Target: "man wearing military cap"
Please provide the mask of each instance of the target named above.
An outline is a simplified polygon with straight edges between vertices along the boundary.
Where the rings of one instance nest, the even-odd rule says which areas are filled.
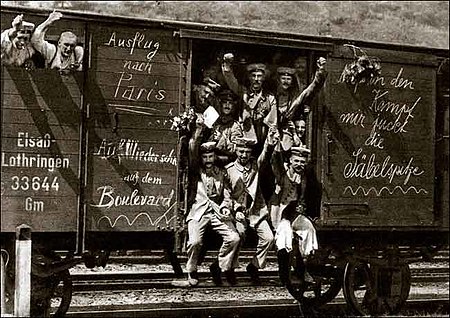
[[[265,267],[267,254],[272,246],[274,238],[270,227],[267,220],[269,214],[267,206],[261,192],[260,183],[260,171],[264,162],[268,161],[278,139],[278,133],[276,128],[272,127],[269,131],[267,139],[264,145],[263,150],[256,161],[252,159],[252,150],[256,143],[255,139],[241,138],[237,139],[235,143],[236,160],[226,166],[231,185],[231,193],[233,210],[235,214],[236,226],[242,241],[245,239],[245,234],[248,228],[254,229],[258,237],[258,244],[256,249],[256,253],[251,262],[247,267],[247,271],[255,284],[259,284],[259,279],[258,270]]]
[[[31,44],[31,35],[35,26],[34,24],[23,20],[23,14],[16,16],[12,22],[12,27],[6,30],[1,33],[1,65],[8,65],[21,66],[31,61],[32,56],[35,54],[35,50]]]
[[[237,97],[231,90],[225,89],[219,92],[219,110],[220,116],[212,128],[212,132],[208,140],[217,142],[217,152],[216,150],[217,158],[221,164],[225,165],[235,159],[234,148],[234,143],[236,139],[243,136],[242,128],[241,127],[235,118],[237,107]]]
[[[221,85],[209,77],[205,77],[201,83],[197,85],[193,85],[192,105],[197,113],[202,113],[210,106],[216,108],[217,100],[216,93],[221,87]]]
[[[239,120],[243,127],[244,136],[257,140],[256,153],[260,153],[268,132],[269,127],[277,127],[276,104],[276,100],[274,95],[266,91],[263,87],[268,71],[265,64],[259,63],[252,63],[247,66],[248,79],[250,84],[248,88],[239,84],[232,70],[232,64],[234,57],[232,53],[226,53],[224,57],[222,65],[222,72],[229,88],[244,101],[243,108]]]
[[[299,93],[294,84],[294,80],[296,75],[296,69],[285,66],[278,67],[277,71],[278,77],[277,99],[278,113],[278,120],[281,137],[281,143],[283,150],[288,151],[292,144],[296,144],[293,140],[293,135],[289,133],[291,128],[294,126],[293,121],[297,119],[301,116],[306,118],[307,114],[309,111],[309,104],[324,84],[327,74],[325,68],[326,60],[322,57],[317,60],[317,67],[314,80],[311,83],[306,89]]]
[[[320,57],[316,62],[316,70],[314,78],[312,82],[301,92],[296,94],[291,100],[287,110],[284,115],[282,120],[292,120],[301,116],[305,116],[309,111],[309,106],[313,99],[318,93],[323,86],[327,77],[326,64],[326,60],[324,57]]]
[[[285,165],[281,151],[275,151],[272,160],[272,167],[278,186],[276,192],[276,200],[272,200],[271,217],[272,223],[276,230],[275,241],[279,265],[280,279],[284,285],[289,284],[289,278],[290,266],[289,262],[293,248],[293,240],[299,238],[299,250],[300,254],[297,258],[296,270],[301,280],[311,281],[310,275],[306,273],[303,257],[305,257],[318,248],[316,232],[314,226],[306,215],[307,204],[311,189],[307,186],[306,167],[310,150],[304,147],[292,147],[290,150],[289,163]]]
[[[234,262],[239,244],[240,238],[232,222],[231,209],[231,201],[228,178],[226,170],[215,165],[215,158],[216,142],[207,142],[200,145],[201,129],[204,125],[200,116],[197,120],[194,135],[189,142],[189,197],[188,201],[189,211],[186,220],[188,227],[188,243],[187,250],[188,258],[186,266],[188,274],[188,281],[174,281],[173,284],[177,286],[194,286],[198,284],[197,267],[203,244],[205,230],[209,226],[222,237],[223,241],[219,251],[218,260],[211,265],[211,271],[214,281],[217,285],[221,285],[221,271],[224,271],[227,281],[231,284],[235,284],[236,280],[234,272]]]

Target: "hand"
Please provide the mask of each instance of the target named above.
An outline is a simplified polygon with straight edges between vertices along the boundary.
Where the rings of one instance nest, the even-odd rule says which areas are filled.
[[[319,69],[323,69],[326,63],[326,59],[324,57],[320,57],[317,61],[317,66]]]
[[[241,212],[236,212],[235,219],[236,217],[236,221],[241,222],[245,220],[245,215]]]
[[[49,15],[48,20],[51,22],[53,22],[58,20],[63,16],[62,13],[55,11],[54,11]]]
[[[267,141],[268,143],[268,145],[273,146],[277,144],[277,141],[278,143],[280,139],[280,135],[276,127],[270,127],[269,129]]]
[[[203,127],[204,123],[204,119],[203,115],[199,114],[197,117],[196,122],[196,127],[199,128]]]
[[[293,121],[288,121],[288,130],[294,132],[296,131],[296,129],[295,125]]]
[[[231,213],[230,209],[226,208],[222,208],[218,216],[221,221],[226,221],[231,220]]]
[[[17,30],[19,29],[22,23],[23,19],[23,14],[19,14],[21,15],[17,15],[12,22],[12,27]]]

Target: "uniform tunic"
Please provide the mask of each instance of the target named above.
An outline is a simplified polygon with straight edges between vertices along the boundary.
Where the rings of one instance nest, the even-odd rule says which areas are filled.
[[[228,164],[231,160],[230,159],[235,157],[234,154],[234,143],[237,138],[243,137],[243,134],[241,126],[238,122],[232,119],[232,118],[228,120],[223,118],[219,118],[217,122],[213,126],[211,134],[208,141],[212,141],[216,142],[217,153],[219,157],[223,160]]]
[[[217,167],[208,172],[203,169],[199,168],[200,161],[198,157],[197,140],[193,139],[190,142],[190,167],[193,173],[191,180],[194,186],[190,187],[192,192],[189,213],[187,217],[188,233],[188,243],[187,250],[188,258],[186,266],[188,273],[196,272],[204,235],[206,228],[209,226],[222,237],[223,241],[219,251],[218,260],[219,266],[222,270],[227,271],[234,267],[235,261],[240,239],[239,235],[231,221],[222,221],[217,215],[222,207],[231,207],[231,201],[227,176],[225,169]]]
[[[279,106],[278,111],[278,120],[281,136],[283,150],[288,151],[293,146],[298,146],[295,142],[291,131],[289,133],[289,123],[298,118],[305,113],[305,106],[309,105],[312,100],[323,86],[327,76],[327,72],[321,68],[316,70],[315,76],[312,82],[301,93],[294,95],[290,92],[279,92],[277,95],[277,102]]]
[[[230,71],[225,71],[223,68],[223,74],[229,88],[237,95],[241,97],[244,103],[242,112],[240,116],[239,120],[243,126],[244,136],[247,138],[255,139],[259,146],[257,153],[260,153],[268,132],[268,127],[273,126],[277,127],[277,108],[276,99],[274,95],[263,90],[259,92],[254,92],[239,84],[233,73]]]
[[[292,251],[292,241],[294,237],[295,232],[300,239],[299,249],[303,256],[307,256],[314,250],[318,248],[316,232],[313,224],[304,214],[306,209],[305,204],[305,199],[306,179],[304,174],[299,174],[293,171],[283,164],[278,152],[273,156],[274,160],[272,162],[274,171],[278,184],[277,190],[272,201],[271,212],[272,223],[276,229],[275,242],[278,251],[284,248],[288,251]]]
[[[270,152],[266,146],[256,162],[252,162],[246,167],[242,166],[237,160],[231,163],[226,166],[227,172],[230,180],[232,205],[234,211],[242,211],[246,217],[246,221],[236,223],[236,228],[241,236],[241,240],[244,240],[246,231],[249,226],[255,230],[258,237],[258,243],[255,255],[251,262],[256,268],[264,268],[266,264],[267,253],[272,246],[274,238],[272,231],[267,221],[268,209],[261,192],[260,187],[259,171],[261,166],[264,161],[268,160]]]

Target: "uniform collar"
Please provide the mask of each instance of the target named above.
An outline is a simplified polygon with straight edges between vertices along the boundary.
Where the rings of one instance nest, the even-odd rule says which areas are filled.
[[[286,170],[286,174],[290,181],[296,183],[296,184],[300,184],[302,180],[303,176],[295,171],[288,166],[290,165],[285,164],[287,168]]]
[[[207,171],[202,166],[201,170],[201,174],[202,173],[208,176],[214,176],[218,175],[219,171],[219,168],[217,166],[213,166],[213,168],[211,170]]]
[[[235,166],[238,171],[241,172],[247,171],[247,172],[251,170],[252,166],[251,162],[248,166],[249,167],[245,167],[238,162],[238,160],[235,161]]]

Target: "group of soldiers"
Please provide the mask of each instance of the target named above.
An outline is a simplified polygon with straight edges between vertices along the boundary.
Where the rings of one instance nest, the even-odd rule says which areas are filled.
[[[62,73],[67,73],[73,71],[81,71],[84,53],[84,49],[78,44],[78,37],[72,32],[68,31],[62,32],[56,45],[45,40],[47,31],[51,25],[62,18],[62,13],[54,11],[50,13],[46,20],[36,27],[34,23],[25,21],[22,14],[15,17],[11,24],[11,28],[2,31],[1,36],[1,64],[23,67],[29,70],[39,67],[59,70]]]
[[[275,94],[266,90],[264,84],[267,74],[267,66],[262,63],[247,64],[248,86],[234,76],[234,54],[226,53],[220,59],[220,74],[205,76],[202,83],[193,89],[194,95],[192,103],[197,116],[189,141],[189,168],[188,207],[186,219],[188,232],[187,249],[187,280],[176,280],[172,283],[177,286],[196,286],[199,282],[197,269],[201,257],[206,231],[208,227],[221,236],[222,242],[217,259],[209,266],[215,285],[222,285],[222,273],[230,285],[237,285],[235,270],[238,266],[239,251],[249,231],[254,231],[258,239],[255,254],[246,269],[253,283],[260,284],[259,270],[266,266],[268,252],[276,245],[280,278],[283,285],[289,284],[290,260],[297,242],[301,256],[306,257],[318,247],[315,229],[312,222],[306,215],[306,198],[310,193],[305,172],[310,153],[305,143],[306,120],[311,101],[324,84],[327,74],[325,69],[326,59],[318,58],[314,80],[302,91],[294,88],[297,69],[285,66],[277,67],[278,87]],[[311,278],[305,271],[305,263],[296,261],[300,280],[307,280]]]

